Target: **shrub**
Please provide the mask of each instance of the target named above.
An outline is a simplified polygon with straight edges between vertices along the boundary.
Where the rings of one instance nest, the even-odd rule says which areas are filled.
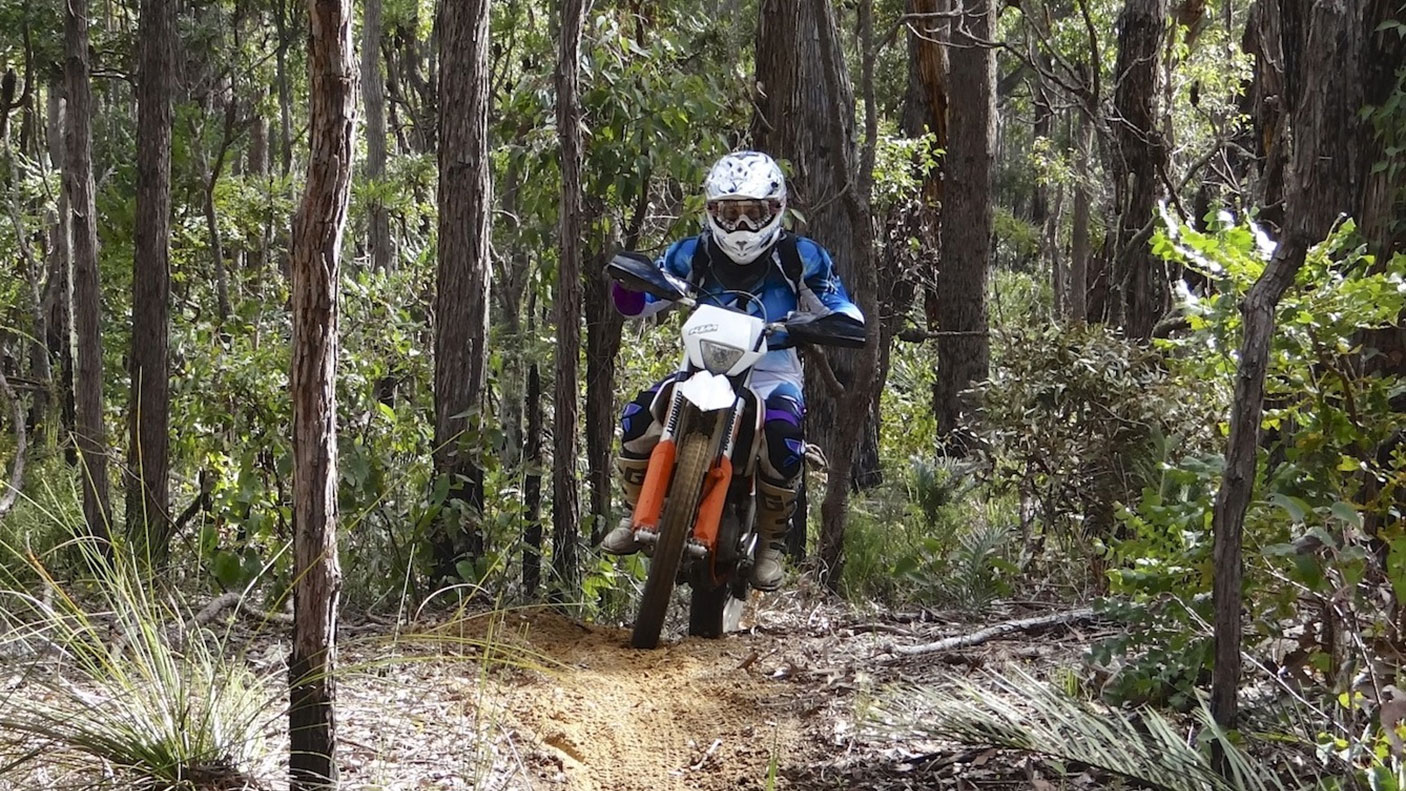
[[[1124,339],[1105,326],[1049,325],[1001,333],[998,338],[1003,353],[989,380],[975,387],[980,413],[982,455],[996,485],[1013,488],[1027,508],[1022,526],[1027,537],[1038,527],[1048,534],[1076,537],[1080,545],[1096,547],[1113,536],[1115,507],[1132,500],[1159,473],[1160,465],[1170,457],[1206,444],[1217,421],[1206,417],[1221,400],[1170,372],[1162,355]]]
[[[1320,683],[1329,697],[1347,693],[1355,674],[1377,679],[1374,641],[1401,639],[1393,612],[1406,593],[1401,558],[1406,556],[1406,524],[1393,503],[1406,470],[1406,457],[1389,449],[1401,426],[1390,399],[1402,390],[1400,376],[1363,374],[1363,330],[1393,325],[1406,304],[1405,257],[1382,267],[1365,255],[1349,220],[1313,250],[1279,305],[1266,382],[1266,402],[1253,496],[1244,521],[1246,650],[1273,663],[1279,675],[1306,689]],[[1096,660],[1123,666],[1105,690],[1115,699],[1188,701],[1194,684],[1208,674],[1212,519],[1223,463],[1218,452],[1170,458],[1121,514],[1124,534],[1114,548],[1113,590],[1121,597],[1111,608],[1131,626],[1128,634],[1094,650]],[[1219,392],[1232,387],[1241,328],[1240,301],[1264,268],[1273,245],[1251,224],[1204,233],[1176,226],[1156,237],[1153,248],[1167,259],[1199,274],[1210,284],[1205,293],[1181,292],[1188,331],[1162,344],[1169,362],[1192,387]],[[1360,732],[1367,719],[1360,711],[1333,707],[1333,711]]]

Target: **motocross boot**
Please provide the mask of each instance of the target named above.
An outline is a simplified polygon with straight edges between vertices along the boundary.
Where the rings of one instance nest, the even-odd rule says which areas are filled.
[[[756,529],[759,537],[754,565],[750,577],[751,587],[763,591],[774,591],[781,585],[784,569],[785,539],[798,498],[798,488],[794,484],[789,487],[772,483],[759,476],[757,480],[758,501],[756,515]]]
[[[642,490],[646,472],[649,464],[649,457],[636,457],[623,452],[617,460],[617,465],[627,510],[619,525],[604,536],[600,545],[601,550],[607,554],[626,555],[639,551],[641,547],[634,537],[633,518],[633,511]]]

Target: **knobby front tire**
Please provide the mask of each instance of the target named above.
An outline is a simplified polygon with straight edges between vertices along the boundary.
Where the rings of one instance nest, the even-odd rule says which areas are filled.
[[[691,534],[704,483],[712,460],[710,436],[700,433],[690,433],[679,442],[676,465],[671,490],[658,526],[658,538],[654,548],[631,641],[634,648],[651,649],[657,646],[686,545]]]

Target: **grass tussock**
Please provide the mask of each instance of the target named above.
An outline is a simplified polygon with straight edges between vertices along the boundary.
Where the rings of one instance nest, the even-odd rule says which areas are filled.
[[[1132,711],[1109,709],[1077,699],[1014,668],[987,671],[975,681],[953,676],[942,683],[904,690],[872,704],[864,714],[869,730],[886,736],[950,740],[969,745],[992,746],[1037,754],[1062,761],[1075,762],[1163,791],[1274,791],[1302,787],[1300,783],[1281,779],[1281,773],[1244,752],[1229,735],[1216,728],[1204,706],[1196,712],[1193,727],[1181,728],[1151,709]],[[1226,771],[1218,773],[1211,758],[1213,745],[1224,753]]]
[[[66,548],[77,552],[88,572],[81,581],[62,583],[42,557],[6,543],[0,546],[6,572],[0,589],[0,654],[16,672],[0,693],[0,780],[23,785],[37,776],[66,778],[63,784],[86,788],[134,788],[146,791],[223,791],[261,788],[271,769],[263,738],[284,715],[282,668],[254,671],[228,636],[202,627],[173,599],[154,592],[161,589],[120,551],[105,559],[94,539],[77,539]],[[20,590],[19,576],[39,583]]]

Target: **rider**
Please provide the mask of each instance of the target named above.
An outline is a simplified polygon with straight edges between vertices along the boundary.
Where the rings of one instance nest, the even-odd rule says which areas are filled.
[[[787,194],[784,177],[776,162],[764,152],[742,151],[725,155],[713,165],[704,182],[706,209],[702,234],[674,242],[656,263],[664,271],[693,284],[706,294],[745,291],[757,299],[722,296],[723,301],[771,321],[781,321],[794,311],[819,318],[832,316],[862,328],[864,318],[839,280],[828,252],[814,241],[782,229]],[[760,540],[750,583],[759,590],[775,590],[781,583],[785,533],[796,505],[804,455],[801,420],[804,413],[803,370],[797,351],[783,332],[768,339],[769,352],[755,365],[750,385],[764,403],[765,447],[759,458],[757,525]],[[618,463],[626,499],[632,508],[640,495],[651,452],[663,431],[650,406],[660,388],[675,378],[671,376],[640,393],[622,412],[622,451]],[[671,304],[648,294],[628,290],[617,283],[611,292],[617,308],[628,317],[650,316]],[[630,515],[602,539],[601,550],[613,554],[629,554],[639,550]]]

